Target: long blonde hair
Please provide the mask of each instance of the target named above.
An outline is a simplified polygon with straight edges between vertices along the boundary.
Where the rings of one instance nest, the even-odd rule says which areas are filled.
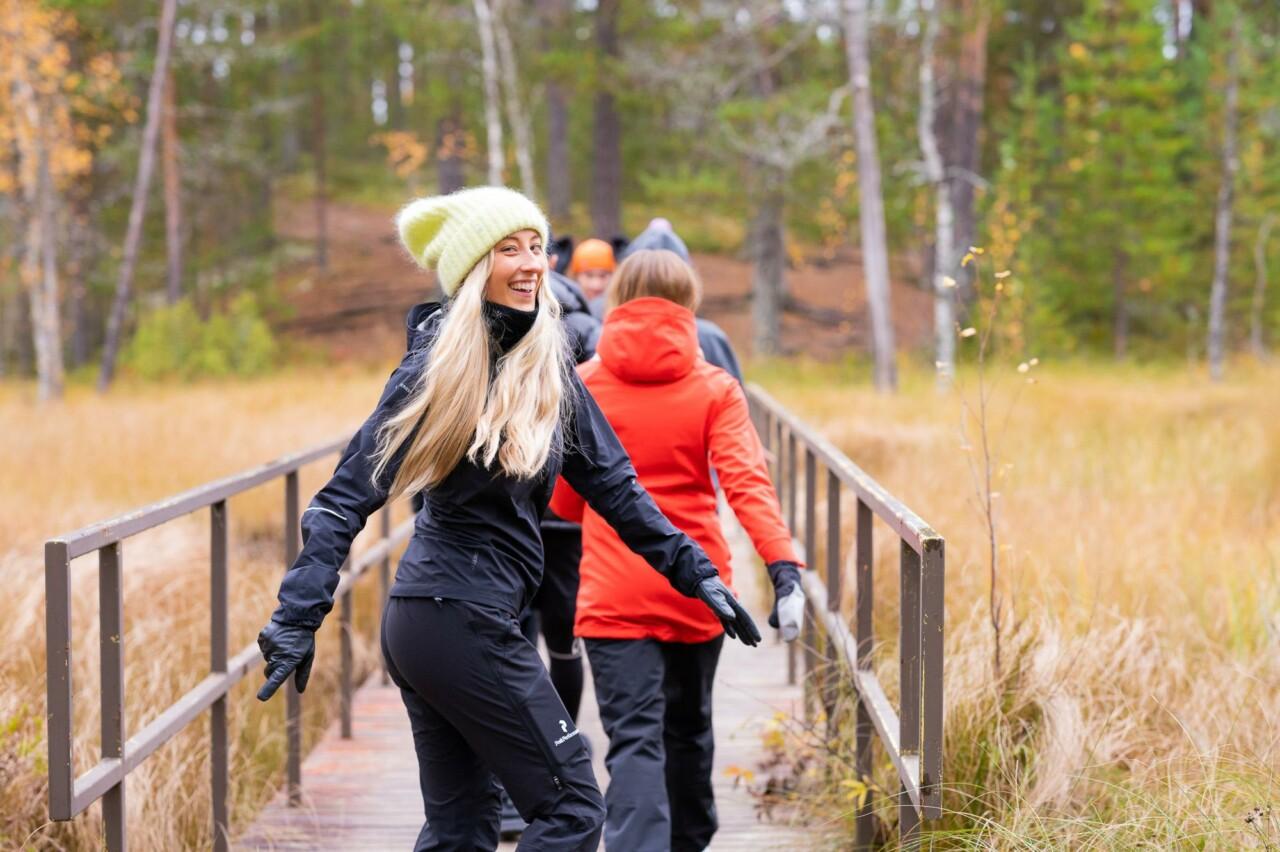
[[[528,333],[504,355],[499,354],[487,330],[483,313],[484,293],[493,262],[492,251],[472,268],[446,307],[443,323],[424,367],[403,407],[378,428],[373,479],[376,488],[392,459],[403,451],[403,458],[388,492],[388,500],[428,489],[442,482],[465,457],[488,468],[496,461],[507,475],[520,479],[533,478],[547,462],[566,399],[568,360],[565,335],[560,320],[561,308],[544,276],[539,283],[536,319]],[[491,366],[495,355],[499,356],[495,371]]]

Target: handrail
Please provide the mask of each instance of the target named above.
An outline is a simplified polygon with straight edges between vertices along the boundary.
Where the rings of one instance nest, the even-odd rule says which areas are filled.
[[[921,822],[940,817],[943,729],[944,540],[931,527],[824,438],[753,383],[746,388],[754,422],[771,459],[773,479],[791,529],[804,531],[797,547],[809,561],[816,559],[818,538],[817,496],[820,463],[825,469],[826,514],[825,565],[802,574],[808,612],[803,645],[806,675],[814,679],[832,728],[838,723],[832,668],[847,669],[856,695],[855,746],[857,772],[866,783],[872,774],[872,733],[879,739],[894,766],[901,785],[897,803],[900,839],[905,847],[918,840]],[[875,641],[873,630],[873,517],[881,520],[899,537],[901,594],[899,621],[900,708],[895,711],[870,664]],[[842,609],[845,563],[842,558],[841,489],[852,491],[856,501],[854,556],[855,608],[852,631]],[[856,817],[855,847],[870,850],[876,834],[870,793]],[[824,671],[818,671],[816,622],[820,622],[826,637],[823,650]],[[795,683],[797,663],[794,644],[788,662],[789,681]],[[797,524],[801,500],[804,506],[803,524]],[[799,449],[803,449],[803,478],[800,473]]]
[[[255,642],[228,658],[229,611],[228,588],[229,557],[227,499],[275,479],[284,478],[284,567],[291,565],[299,550],[299,470],[305,465],[340,451],[349,439],[331,441],[181,493],[117,517],[45,542],[46,592],[49,807],[51,820],[70,820],[102,798],[106,846],[113,852],[127,848],[125,785],[128,774],[207,709],[211,712],[212,819],[215,851],[229,848],[229,761],[226,695],[262,658]],[[123,540],[204,508],[210,508],[211,673],[128,739],[124,708]],[[77,778],[72,763],[71,560],[97,550],[99,555],[99,589],[102,749],[100,761]],[[336,593],[341,630],[340,710],[342,737],[352,735],[352,586],[373,566],[378,564],[382,599],[388,594],[391,552],[412,536],[412,517],[391,528],[391,505],[381,510],[378,541],[345,564]],[[290,678],[286,686],[287,773],[290,805],[301,802],[301,700]]]

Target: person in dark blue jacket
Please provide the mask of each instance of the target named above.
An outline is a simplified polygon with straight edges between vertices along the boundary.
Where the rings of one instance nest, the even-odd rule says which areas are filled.
[[[521,635],[516,619],[540,584],[543,557],[538,523],[561,474],[637,553],[684,595],[700,599],[721,619],[730,635],[756,645],[760,634],[700,547],[666,520],[642,486],[615,434],[572,369],[556,300],[546,285],[546,219],[536,205],[512,189],[482,187],[412,202],[397,217],[401,238],[417,263],[436,270],[449,303],[418,305],[408,315],[408,350],[387,383],[374,411],[345,448],[334,474],[301,515],[303,548],[281,583],[276,611],[257,639],[267,665],[259,699],[268,700],[291,674],[299,692],[306,688],[315,653],[314,633],[332,607],[340,568],[367,518],[388,500],[421,493],[423,500],[411,541],[400,561],[382,622],[382,652],[410,716],[428,825],[418,849],[494,849],[498,842],[498,777],[529,824],[519,848],[543,850],[596,850],[605,810],[587,753],[533,646]]]

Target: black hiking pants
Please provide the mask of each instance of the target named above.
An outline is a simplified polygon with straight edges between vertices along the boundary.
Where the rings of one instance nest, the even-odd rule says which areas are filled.
[[[544,571],[542,581],[522,621],[523,634],[536,646],[538,631],[542,634],[548,648],[550,677],[561,699],[573,718],[577,719],[584,685],[584,672],[580,645],[574,637],[576,598],[579,585],[579,565],[582,553],[582,535],[580,527],[568,528],[562,521],[560,525],[543,524],[541,531],[544,551]]]
[[[653,639],[585,639],[602,723],[609,740],[606,762],[611,778],[606,797],[605,843],[609,852],[699,852],[707,847],[718,827],[712,783],[714,736],[712,725],[712,687],[724,635],[708,642],[693,644],[661,642]]]
[[[418,850],[494,850],[499,842],[499,796],[496,775],[529,825],[521,838],[519,849],[596,852],[604,817],[604,803],[582,740],[558,696],[534,647],[523,637],[514,616],[495,609],[450,599],[391,597],[383,617],[382,645],[390,676],[399,688],[410,718],[417,755],[427,828],[419,836]]]

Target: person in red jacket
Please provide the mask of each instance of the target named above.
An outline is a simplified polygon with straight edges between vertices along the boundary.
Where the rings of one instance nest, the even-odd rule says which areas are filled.
[[[626,258],[615,274],[596,358],[579,366],[580,375],[632,459],[639,480],[672,523],[700,544],[715,564],[726,584],[733,585],[730,552],[720,527],[712,467],[728,501],[769,570],[777,597],[769,622],[791,640],[798,634],[803,608],[798,559],[767,472],[764,451],[751,422],[744,394],[736,379],[700,356],[694,314],[702,289],[696,274],[675,252],[643,249]],[[711,691],[725,632],[718,621],[649,576],[654,572],[561,480],[551,503],[557,515],[583,523],[583,546],[574,633],[585,640],[602,721],[609,741],[606,763],[612,778],[606,796],[605,843],[610,852],[705,849],[718,827],[711,781],[714,745]]]

